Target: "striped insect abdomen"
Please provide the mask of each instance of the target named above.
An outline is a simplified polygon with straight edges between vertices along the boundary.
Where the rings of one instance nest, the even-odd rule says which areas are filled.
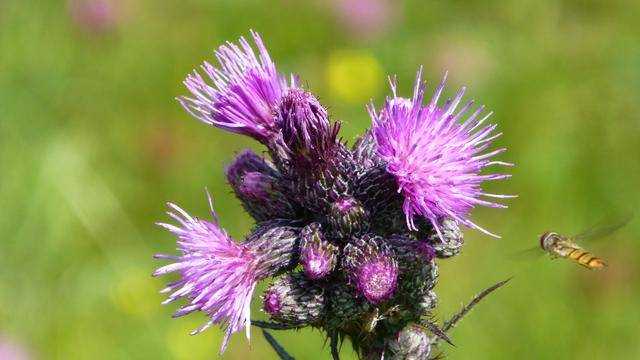
[[[602,259],[583,249],[578,247],[576,247],[567,253],[566,257],[570,259],[587,268],[592,269],[598,270],[603,268],[606,264]]]

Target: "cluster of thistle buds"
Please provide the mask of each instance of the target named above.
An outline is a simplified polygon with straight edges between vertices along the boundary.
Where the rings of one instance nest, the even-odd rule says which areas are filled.
[[[476,206],[505,207],[487,199],[509,197],[482,192],[481,182],[506,178],[507,174],[480,174],[484,167],[511,164],[490,159],[505,149],[485,151],[497,136],[480,107],[471,113],[472,101],[460,107],[463,89],[452,99],[438,103],[444,86],[444,79],[429,102],[423,102],[426,87],[419,70],[411,99],[397,96],[395,79],[390,79],[392,93],[379,110],[372,104],[367,106],[373,125],[352,146],[338,136],[342,122],[331,120],[326,109],[309,90],[301,86],[297,77],[279,74],[258,34],[251,32],[257,51],[242,37],[237,44],[229,42],[214,51],[220,66],[205,63],[184,81],[191,95],[177,99],[192,116],[215,127],[254,138],[266,147],[265,155],[246,150],[227,166],[227,180],[256,226],[243,242],[235,242],[219,224],[209,195],[213,222],[197,219],[172,203],[170,215],[178,224],[159,224],[178,236],[179,255],[156,255],[173,262],[158,269],[154,275],[178,272],[180,278],[162,290],[169,295],[165,303],[184,298],[185,302],[176,312],[177,316],[203,311],[209,319],[195,334],[216,323],[227,328],[221,351],[225,350],[229,336],[244,329],[248,338],[250,324],[270,329],[295,329],[309,326],[322,330],[330,340],[332,356],[337,359],[339,344],[347,338],[361,358],[429,359],[439,338],[450,341],[441,329],[429,320],[438,301],[434,290],[438,277],[437,260],[457,255],[464,244],[460,225],[490,233],[469,220],[469,212]],[[256,285],[263,280],[272,281],[260,298],[269,321],[252,321],[250,311]],[[268,333],[266,337],[283,358],[288,356]]]

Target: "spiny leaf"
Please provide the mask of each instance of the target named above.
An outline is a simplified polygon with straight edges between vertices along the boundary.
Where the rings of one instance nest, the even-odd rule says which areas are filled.
[[[275,323],[256,320],[251,320],[251,324],[254,326],[264,329],[277,330],[285,330],[298,329],[299,327],[292,326],[288,326]]]
[[[453,342],[451,340],[437,325],[430,322],[426,320],[424,320],[420,322],[421,326],[427,329],[439,338],[445,341],[450,344],[450,345],[455,346]]]
[[[282,360],[295,360],[295,358],[289,355],[284,349],[275,339],[272,335],[265,330],[263,328],[262,332],[264,336],[267,341],[272,347]]]
[[[333,331],[330,335],[330,344],[331,354],[334,360],[340,360],[339,353],[339,349],[338,345],[339,341],[338,335],[336,331]]]
[[[452,328],[466,315],[485,297],[491,293],[504,285],[512,279],[510,278],[498,283],[484,290],[472,298],[472,300],[466,305],[448,321],[444,323],[444,325],[441,330],[446,333],[448,331]]]

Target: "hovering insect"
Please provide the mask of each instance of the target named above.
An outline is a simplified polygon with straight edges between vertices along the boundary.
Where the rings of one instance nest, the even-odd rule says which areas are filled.
[[[554,258],[566,258],[571,260],[582,266],[592,270],[600,270],[607,266],[604,260],[588,251],[577,243],[584,240],[600,238],[611,234],[626,224],[632,216],[627,216],[622,220],[611,225],[598,227],[594,228],[579,235],[571,237],[566,237],[556,232],[549,231],[544,233],[540,238],[540,245],[543,250],[548,253]]]
[[[558,257],[567,258],[574,261],[579,264],[592,270],[600,270],[607,265],[602,259],[587,251],[571,239],[563,236],[555,232],[545,232],[540,239],[540,244],[543,250],[549,253],[553,257]]]

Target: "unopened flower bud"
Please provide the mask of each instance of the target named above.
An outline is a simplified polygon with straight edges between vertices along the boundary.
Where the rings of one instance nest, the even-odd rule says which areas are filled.
[[[272,285],[266,290],[263,296],[263,310],[275,321],[282,324],[301,327],[316,324],[325,314],[325,298],[324,289],[318,284],[308,280],[302,273],[289,273],[274,281]]]
[[[284,152],[278,150],[278,154],[287,156],[292,165],[307,168],[315,163],[320,162],[327,157],[328,153],[336,142],[340,124],[332,126],[325,109],[312,94],[301,89],[291,89],[283,98],[277,109],[277,125],[280,129],[282,135],[278,141]]]
[[[350,184],[349,178],[352,176],[354,170],[352,156],[348,149],[342,143],[336,143],[323,161],[315,163],[310,169],[295,169],[292,174],[296,180],[294,184],[296,195],[300,198],[300,202],[305,204],[305,207],[311,211],[324,214],[328,213],[332,203],[349,192]]]
[[[338,237],[348,238],[352,235],[356,235],[368,230],[369,224],[369,218],[368,213],[361,205],[359,201],[352,197],[348,196],[342,196],[335,201],[330,205],[328,219],[333,234]]]
[[[401,271],[415,271],[429,264],[435,257],[435,250],[431,245],[413,238],[405,236],[394,235],[389,237],[387,240],[393,249]]]
[[[400,271],[398,291],[406,304],[412,307],[420,303],[435,285],[439,276],[438,268],[434,260],[435,256],[435,250],[428,244],[409,237],[399,236],[392,236],[387,239],[394,252],[397,259]]]
[[[284,271],[292,269],[297,265],[299,258],[298,250],[300,229],[297,222],[285,220],[270,220],[258,224],[252,232],[242,244],[251,249],[254,255],[259,262],[261,271],[260,278],[263,279],[270,276],[274,276]]]
[[[431,347],[429,335],[427,333],[424,329],[416,324],[408,324],[403,328],[389,344],[389,348],[392,352],[390,359],[399,360],[412,360],[427,359],[430,353]]]
[[[385,221],[372,221],[371,227],[373,232],[383,235],[389,235],[402,232],[407,230],[406,222],[406,218],[402,210],[403,198],[401,194],[397,192],[398,186],[396,179],[386,171],[386,164],[376,164],[375,166],[368,168],[359,174],[354,184],[354,197],[360,201],[365,209],[369,210],[371,219],[385,219]]]
[[[344,283],[344,281],[337,281],[329,290],[329,307],[328,316],[326,323],[329,328],[334,328],[343,329],[348,328],[356,321],[361,319],[372,311],[373,306],[367,300],[360,296],[356,296],[353,288]]]
[[[430,235],[428,239],[430,244],[435,250],[437,258],[447,258],[458,254],[461,250],[464,243],[463,235],[456,221],[451,219],[445,219],[440,222],[440,229],[442,233],[442,240],[434,230]]]
[[[322,279],[334,269],[337,261],[338,248],[324,239],[321,232],[318,224],[312,223],[301,230],[300,257],[300,262],[303,267],[305,275],[310,279],[315,280]]]
[[[378,236],[366,235],[360,238],[355,239],[344,247],[343,267],[350,282],[367,300],[374,304],[387,300],[391,298],[397,286],[397,281],[399,272],[397,262],[393,253],[383,239]]]
[[[415,308],[420,315],[426,315],[431,313],[433,309],[437,306],[437,294],[433,291],[429,289],[422,297],[416,305]]]
[[[360,174],[373,167],[378,166],[382,166],[386,163],[378,156],[376,151],[377,147],[375,140],[369,131],[368,131],[358,139],[353,146],[352,150],[354,159],[358,173]]]
[[[227,167],[227,178],[235,193],[242,203],[247,212],[258,221],[277,218],[295,219],[297,206],[292,203],[286,192],[286,181],[273,165],[252,151],[247,151],[237,156],[234,162]]]

